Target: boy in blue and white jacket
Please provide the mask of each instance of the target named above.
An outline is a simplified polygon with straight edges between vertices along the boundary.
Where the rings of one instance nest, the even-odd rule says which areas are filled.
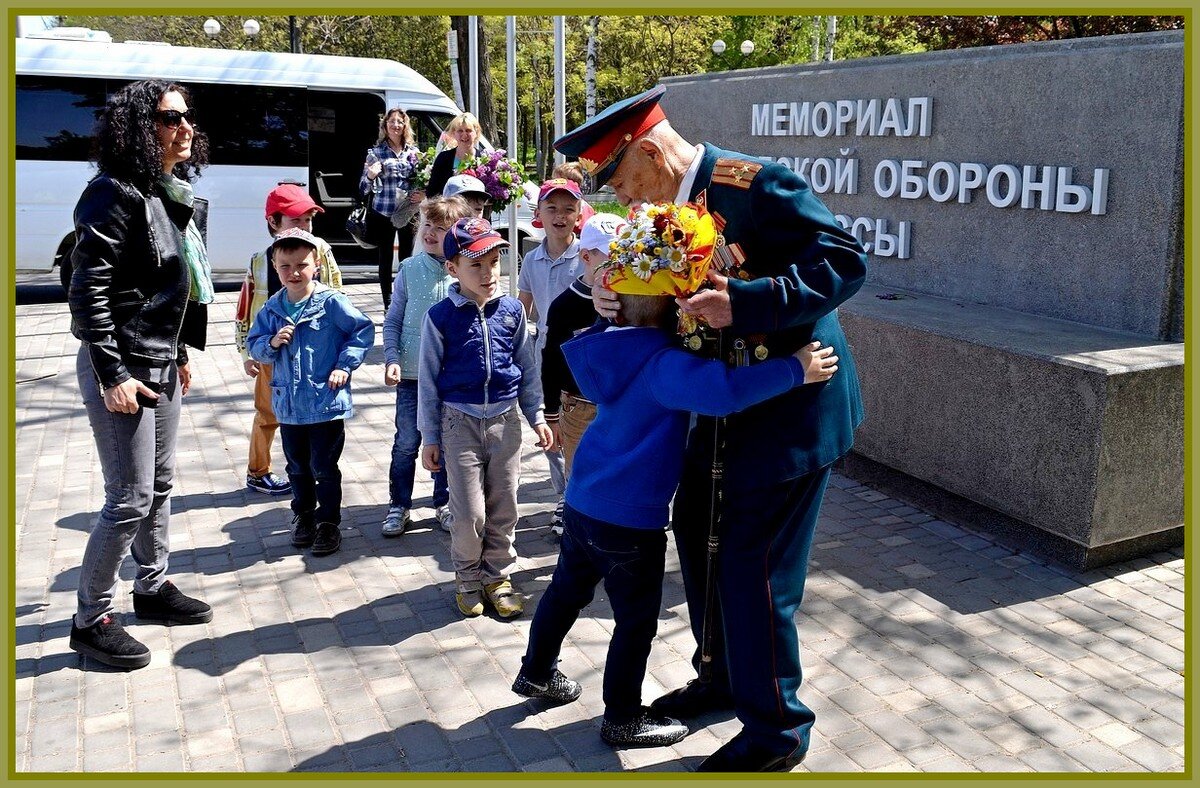
[[[520,409],[539,437],[539,447],[552,448],[553,437],[545,419],[533,343],[529,338],[524,309],[518,300],[499,293],[499,251],[508,243],[481,218],[458,219],[442,243],[448,271],[456,280],[446,298],[428,310],[423,326],[418,391],[418,426],[423,440],[422,463],[428,471],[447,470],[452,515],[451,554],[456,576],[456,604],[465,617],[481,615],[485,596],[500,617],[509,619],[523,612],[523,601],[509,579],[516,560],[515,537],[521,442]]]
[[[271,390],[272,407],[278,419],[292,492],[293,527],[292,545],[311,548],[314,557],[335,552],[340,548],[341,475],[338,464],[345,443],[344,420],[353,415],[349,378],[374,342],[374,324],[340,292],[314,281],[320,239],[296,227],[279,233],[273,243],[273,263],[284,287],[270,298],[258,313],[247,338],[249,355],[258,362],[272,365]]]
[[[800,384],[828,379],[836,369],[837,358],[814,342],[789,357],[731,369],[719,361],[702,359],[676,347],[674,301],[671,297],[620,294],[621,312],[629,326],[601,323],[561,345],[581,395],[597,404],[597,416],[580,439],[568,484],[560,557],[550,584],[537,606],[522,667],[512,688],[518,694],[564,703],[577,699],[582,688],[556,668],[562,642],[584,606],[591,601],[597,584],[603,581],[613,611],[614,629],[604,672],[602,738],[611,745],[670,745],[688,733],[686,725],[641,706],[641,689],[661,602],[669,505],[681,476],[690,412],[722,417],[766,400]]]

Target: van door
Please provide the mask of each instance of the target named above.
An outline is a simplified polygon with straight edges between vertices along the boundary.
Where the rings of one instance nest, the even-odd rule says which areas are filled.
[[[308,96],[309,165],[309,193],[325,211],[314,218],[314,232],[332,245],[339,265],[375,264],[376,252],[359,247],[345,230],[346,219],[358,201],[358,185],[368,148],[374,144],[378,136],[379,120],[385,109],[384,97],[370,93],[323,91],[309,89]]]

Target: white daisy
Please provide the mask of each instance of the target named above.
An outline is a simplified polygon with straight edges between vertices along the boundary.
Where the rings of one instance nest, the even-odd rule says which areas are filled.
[[[686,254],[683,249],[676,247],[663,247],[658,252],[658,256],[664,266],[677,273],[684,272],[686,265]]]

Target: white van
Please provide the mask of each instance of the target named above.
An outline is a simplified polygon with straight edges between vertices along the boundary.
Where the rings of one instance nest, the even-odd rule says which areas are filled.
[[[267,192],[282,181],[302,183],[326,212],[315,217],[314,231],[332,244],[340,265],[374,264],[375,252],[358,247],[343,228],[354,205],[366,149],[377,139],[379,117],[388,107],[403,106],[411,118],[420,149],[436,144],[444,127],[459,111],[455,103],[426,78],[399,62],[380,59],[183,47],[146,43],[113,43],[91,40],[56,40],[30,37],[16,40],[16,271],[49,271],[74,247],[72,209],[95,170],[89,159],[92,130],[108,96],[128,82],[152,77],[177,81],[191,90],[198,125],[210,138],[210,163],[196,183],[197,196],[209,198],[208,246],[214,272],[242,272],[251,253],[269,242],[262,210]]]

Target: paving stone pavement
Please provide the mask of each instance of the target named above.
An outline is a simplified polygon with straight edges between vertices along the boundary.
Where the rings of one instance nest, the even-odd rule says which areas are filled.
[[[531,620],[461,619],[454,609],[447,536],[433,522],[428,478],[419,479],[415,527],[399,539],[382,539],[379,529],[386,503],[395,396],[382,383],[382,350],[377,345],[353,380],[357,414],[349,424],[344,459],[344,540],[340,553],[316,559],[289,546],[287,501],[249,492],[243,486],[253,399],[233,344],[231,322],[236,293],[221,293],[211,311],[210,348],[194,355],[195,383],[183,406],[171,535],[171,578],[211,602],[217,615],[209,625],[167,628],[130,621],[130,631],[153,650],[149,667],[130,673],[110,671],[69,651],[67,641],[85,537],[102,500],[102,479],[72,371],[76,349],[64,304],[27,305],[16,309],[16,768],[18,772],[455,772],[688,771],[740,728],[736,720],[716,714],[693,725],[691,734],[675,747],[613,750],[599,740],[601,671],[613,621],[602,588],[563,646],[562,669],[585,686],[580,702],[550,710],[510,692]],[[930,514],[835,473],[822,510],[803,607],[797,617],[806,679],[801,696],[817,713],[813,748],[799,772],[1181,772],[1184,767],[1184,562],[1181,548],[1085,573],[1076,571]],[[516,582],[534,605],[548,583],[558,552],[547,531],[553,503],[546,467],[530,433],[523,453]],[[659,627],[642,693],[647,700],[689,679],[692,642],[673,545]],[[375,284],[350,286],[352,299],[378,322],[382,317]],[[131,568],[127,563],[118,592],[118,609],[130,611]]]

